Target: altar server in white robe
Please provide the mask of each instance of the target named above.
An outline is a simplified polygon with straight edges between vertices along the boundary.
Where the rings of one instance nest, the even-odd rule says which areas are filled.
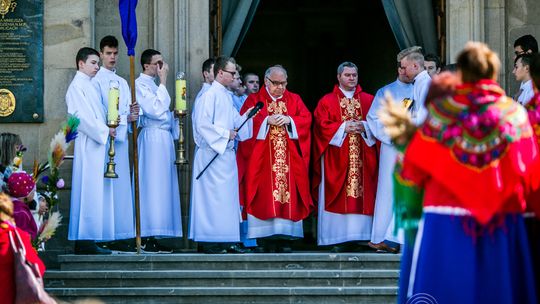
[[[105,241],[114,239],[114,211],[112,206],[109,202],[104,200],[104,181],[106,146],[109,136],[115,136],[115,129],[110,129],[106,124],[105,112],[101,103],[99,93],[91,81],[99,69],[99,53],[93,49],[85,47],[79,50],[76,57],[77,72],[66,93],[67,112],[80,118],[77,138],[75,139],[72,178],[71,203],[68,239],[77,241],[75,245],[75,252],[95,254],[110,253],[110,251],[101,249],[94,244],[93,240]]]
[[[241,217],[236,156],[234,149],[234,139],[243,140],[250,138],[252,134],[252,124],[250,119],[240,130],[234,131],[246,120],[247,115],[241,116],[233,106],[232,99],[227,89],[234,79],[236,71],[236,65],[234,59],[229,57],[218,57],[214,66],[215,80],[210,88],[202,96],[195,106],[196,115],[193,120],[194,130],[194,140],[197,145],[194,158],[191,202],[189,238],[199,242],[227,243],[240,241],[240,228]],[[217,153],[219,155],[198,180],[196,177]]]
[[[166,83],[169,66],[164,61],[162,56],[157,50],[147,49],[141,54],[141,64],[144,70],[136,80],[136,97],[141,109],[140,124],[142,128],[138,137],[139,169],[141,232],[142,237],[158,236],[181,237],[182,233],[180,199],[177,171],[175,164],[175,154],[174,139],[178,138],[179,133],[177,121],[170,110],[171,99],[166,88]],[[159,86],[155,81],[156,76],[159,80]]]
[[[130,175],[128,129],[130,129],[129,123],[138,119],[138,106],[131,106],[131,92],[126,80],[116,74],[116,64],[118,57],[118,40],[113,36],[105,36],[100,43],[100,55],[102,62],[102,66],[92,81],[100,93],[101,101],[105,110],[108,108],[108,97],[111,81],[116,81],[119,85],[119,113],[120,121],[116,131],[116,136],[114,146],[115,152],[115,156],[114,160],[116,164],[115,170],[119,178],[106,178],[104,181],[104,190],[105,200],[114,207],[114,224],[113,229],[114,239],[125,239],[135,237],[134,208]],[[108,161],[108,157],[106,157],[104,167]]]
[[[214,80],[214,73],[213,68],[214,70],[215,59],[213,58],[209,58],[203,62],[202,69],[202,73],[203,79],[204,81],[200,90],[197,94],[194,103],[192,111],[192,120],[195,116],[195,108],[198,101],[201,97],[211,86]]]
[[[413,121],[416,125],[421,125],[427,116],[427,110],[425,106],[425,101],[431,82],[431,78],[425,69],[424,62],[424,57],[422,53],[422,48],[418,46],[415,46],[402,50],[398,55],[400,66],[399,64],[399,69],[403,71],[405,78],[413,83],[413,103],[411,107],[411,113]]]
[[[396,157],[396,151],[388,135],[385,133],[383,124],[378,117],[378,113],[383,103],[386,93],[391,94],[395,101],[402,103],[404,107],[408,107],[412,106],[413,94],[413,86],[410,79],[406,77],[404,69],[398,67],[398,78],[393,82],[385,86],[377,91],[372,105],[367,115],[368,129],[373,136],[381,142],[377,191],[372,232],[371,237],[371,243],[382,250],[389,249],[384,245],[383,240],[391,241],[402,244],[402,240],[395,235],[393,221],[393,208],[394,204],[393,191],[393,181],[392,176],[394,169]],[[398,54],[398,66],[402,58]]]

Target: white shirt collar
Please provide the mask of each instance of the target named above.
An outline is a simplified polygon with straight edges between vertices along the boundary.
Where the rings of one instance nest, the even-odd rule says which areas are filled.
[[[102,71],[104,73],[111,73],[116,74],[116,69],[114,69],[110,70],[103,66],[100,67],[100,71]]]
[[[86,74],[80,71],[77,71],[76,73],[76,77],[81,78],[85,80],[89,81],[93,78],[90,76],[89,76]]]
[[[426,70],[423,70],[423,71],[416,75],[414,79],[414,81],[415,81],[420,78],[430,77]]]
[[[524,82],[521,82],[520,89],[526,90],[531,89],[532,89],[532,79],[529,80]]]
[[[276,97],[272,96],[268,90],[268,87],[265,86],[265,88],[268,94],[271,98],[274,102],[275,101],[282,98],[284,96],[282,95],[278,97]]]
[[[143,79],[152,81],[153,82],[155,81],[155,77],[147,75],[148,74],[140,73],[140,77]]]
[[[351,91],[344,90],[341,86],[338,86],[341,91],[346,97],[350,99],[351,98],[354,96],[355,90]]]

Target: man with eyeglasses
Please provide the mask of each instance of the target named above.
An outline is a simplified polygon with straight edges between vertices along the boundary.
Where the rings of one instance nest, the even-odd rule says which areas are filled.
[[[194,131],[194,139],[196,147],[193,165],[193,176],[198,176],[216,154],[219,154],[215,160],[199,178],[192,178],[192,185],[189,233],[189,238],[201,243],[201,249],[206,253],[227,253],[227,248],[240,241],[240,231],[241,213],[239,197],[238,174],[234,144],[235,138],[240,141],[250,138],[252,134],[252,123],[251,119],[243,128],[237,129],[247,118],[247,114],[242,116],[238,112],[233,106],[232,98],[228,88],[233,82],[237,73],[235,60],[231,57],[217,57],[214,67],[215,80],[212,85],[195,106],[195,115],[193,119]]]
[[[359,249],[357,241],[368,241],[371,236],[372,217],[374,208],[377,180],[377,151],[375,138],[368,135],[366,115],[372,104],[373,95],[364,92],[358,83],[358,68],[353,62],[344,62],[337,67],[337,77],[338,83],[331,92],[322,97],[314,112],[313,145],[314,149],[313,160],[312,196],[318,203],[318,245],[335,245],[331,252],[355,251]]]
[[[169,66],[164,60],[160,52],[152,49],[146,49],[141,55],[141,64],[143,71],[135,81],[136,91],[136,97],[142,111],[140,118],[141,130],[138,137],[139,171],[140,194],[141,236],[150,237],[144,246],[144,251],[154,251],[171,252],[172,250],[158,243],[152,236],[182,237],[182,229],[177,169],[174,163],[175,159],[175,151],[174,140],[179,136],[178,123],[170,110],[171,98],[166,87]],[[160,83],[156,85],[156,78]]]
[[[394,202],[392,173],[393,175],[397,152],[392,142],[386,133],[383,124],[379,118],[378,113],[385,99],[385,94],[389,93],[393,99],[408,109],[412,108],[413,92],[413,85],[411,79],[405,74],[405,69],[401,68],[401,62],[407,53],[399,53],[397,56],[397,79],[393,82],[383,87],[377,91],[372,105],[367,115],[368,129],[374,137],[381,142],[376,196],[371,239],[369,246],[379,251],[388,252],[397,252],[397,244],[404,241],[394,235],[393,210]]]
[[[246,87],[246,93],[247,95],[251,94],[256,93],[259,91],[259,76],[253,73],[246,73],[243,78],[243,82]]]
[[[311,114],[304,104],[300,96],[287,90],[287,72],[282,66],[276,65],[267,69],[264,76],[264,86],[256,93],[250,94],[241,111],[243,113],[260,101],[264,103],[264,107],[254,119],[254,133],[257,137],[240,143],[238,153],[239,171],[242,199],[248,220],[248,238],[266,238],[274,236],[279,239],[264,240],[267,251],[291,252],[290,240],[303,237],[302,220],[309,215],[313,207],[309,186],[308,173],[310,146]]]

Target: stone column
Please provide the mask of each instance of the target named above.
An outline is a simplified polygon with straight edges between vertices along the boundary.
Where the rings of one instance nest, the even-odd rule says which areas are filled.
[[[485,28],[490,30],[485,31],[485,41],[493,51],[494,51],[498,54],[501,61],[501,67],[498,81],[503,88],[508,89],[508,80],[512,78],[512,66],[508,71],[508,65],[504,62],[511,62],[512,56],[507,51],[508,36],[506,30],[507,22],[506,24],[505,0],[490,0],[485,2],[484,12],[485,20]],[[507,90],[507,93],[512,96],[512,92]]]
[[[447,56],[446,61],[449,63],[454,63],[457,55],[466,43],[471,40],[484,41],[484,0],[453,0],[451,1],[447,1],[447,15],[446,19],[447,39]]]
[[[471,40],[484,42],[488,44],[492,50],[498,53],[502,63],[501,70],[499,76],[499,81],[504,88],[506,81],[506,66],[507,58],[506,45],[507,41],[505,13],[505,0],[453,0],[447,2],[447,22],[446,26],[447,30],[447,62],[454,63],[457,55],[462,49],[466,42]]]

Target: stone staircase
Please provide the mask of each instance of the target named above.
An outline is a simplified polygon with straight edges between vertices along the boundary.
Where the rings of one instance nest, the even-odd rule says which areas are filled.
[[[350,254],[310,253],[294,253],[292,254],[237,254],[215,255],[193,254],[142,255],[120,254],[107,256],[59,255],[60,269],[47,271],[45,278],[46,289],[54,296],[66,301],[71,301],[83,298],[98,298],[107,303],[396,303],[400,255],[366,253]]]

